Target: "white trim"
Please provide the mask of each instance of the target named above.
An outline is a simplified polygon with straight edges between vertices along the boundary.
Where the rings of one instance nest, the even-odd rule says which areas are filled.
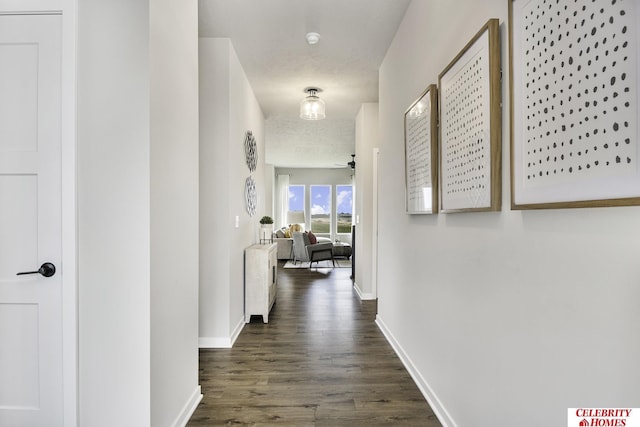
[[[203,397],[201,390],[201,386],[198,385],[178,416],[175,420],[171,425],[175,427],[185,427],[190,419],[197,408]]]
[[[78,391],[79,376],[78,371],[78,280],[77,263],[78,257],[77,234],[77,171],[76,155],[77,151],[76,134],[76,112],[77,20],[77,0],[64,0],[62,15],[62,129],[61,155],[62,221],[62,263],[64,267],[62,282],[63,293],[62,297],[63,367],[64,427],[77,427],[79,418]]]
[[[384,322],[377,314],[375,322],[400,359],[440,422],[445,427],[458,427],[452,418],[427,382],[422,376],[417,368],[386,326]]]
[[[232,348],[239,335],[243,329],[245,324],[244,317],[238,323],[234,329],[230,337],[199,337],[198,342],[199,348]]]
[[[236,325],[231,335],[231,339],[230,344],[231,342],[231,348],[235,343],[236,341],[243,329],[245,325],[245,321],[244,314]]]
[[[354,281],[353,285],[356,292],[360,300],[375,300],[376,296],[372,293],[363,293],[358,284]]]
[[[372,220],[372,234],[371,236],[372,240],[371,249],[372,263],[371,286],[371,292],[374,300],[377,296],[378,282],[378,188],[379,180],[378,182],[379,148],[373,148],[372,183],[372,210],[371,214]]]
[[[0,15],[15,15],[13,16],[22,15],[62,15],[62,14],[59,10],[27,11],[22,10],[18,11],[4,11],[0,10]]]
[[[232,348],[231,339],[228,337],[198,337],[198,345],[200,349],[207,348]]]

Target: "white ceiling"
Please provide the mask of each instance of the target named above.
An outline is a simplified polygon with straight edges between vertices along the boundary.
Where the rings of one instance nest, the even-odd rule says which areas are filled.
[[[361,103],[378,101],[378,69],[411,0],[199,0],[199,33],[201,37],[221,37],[230,38],[266,119],[266,162],[280,167],[334,167],[347,164],[355,150],[355,118]],[[321,121],[305,121],[298,117],[300,101],[305,97],[304,88],[311,86],[322,88],[320,96],[326,103],[326,119]],[[321,40],[317,45],[308,45],[305,38],[306,32],[320,32]]]

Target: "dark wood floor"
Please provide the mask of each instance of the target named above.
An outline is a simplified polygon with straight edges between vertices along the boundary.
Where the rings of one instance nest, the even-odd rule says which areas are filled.
[[[278,298],[266,325],[260,317],[252,317],[251,323],[246,325],[232,349],[204,349],[200,351],[200,383],[203,389],[204,398],[187,426],[243,425],[252,426],[284,425],[295,426],[441,426],[411,378],[375,324],[376,305],[374,301],[360,301],[353,290],[349,268],[300,270],[279,268]]]

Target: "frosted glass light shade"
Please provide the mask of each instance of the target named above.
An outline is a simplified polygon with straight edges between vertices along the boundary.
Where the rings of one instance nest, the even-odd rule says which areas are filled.
[[[325,102],[316,95],[316,90],[310,89],[307,91],[309,95],[301,101],[300,106],[300,118],[307,120],[321,120],[325,118]]]

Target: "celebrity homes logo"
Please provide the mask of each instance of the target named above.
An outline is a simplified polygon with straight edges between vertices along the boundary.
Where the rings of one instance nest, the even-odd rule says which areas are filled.
[[[568,418],[567,427],[640,427],[640,408],[568,408]]]

